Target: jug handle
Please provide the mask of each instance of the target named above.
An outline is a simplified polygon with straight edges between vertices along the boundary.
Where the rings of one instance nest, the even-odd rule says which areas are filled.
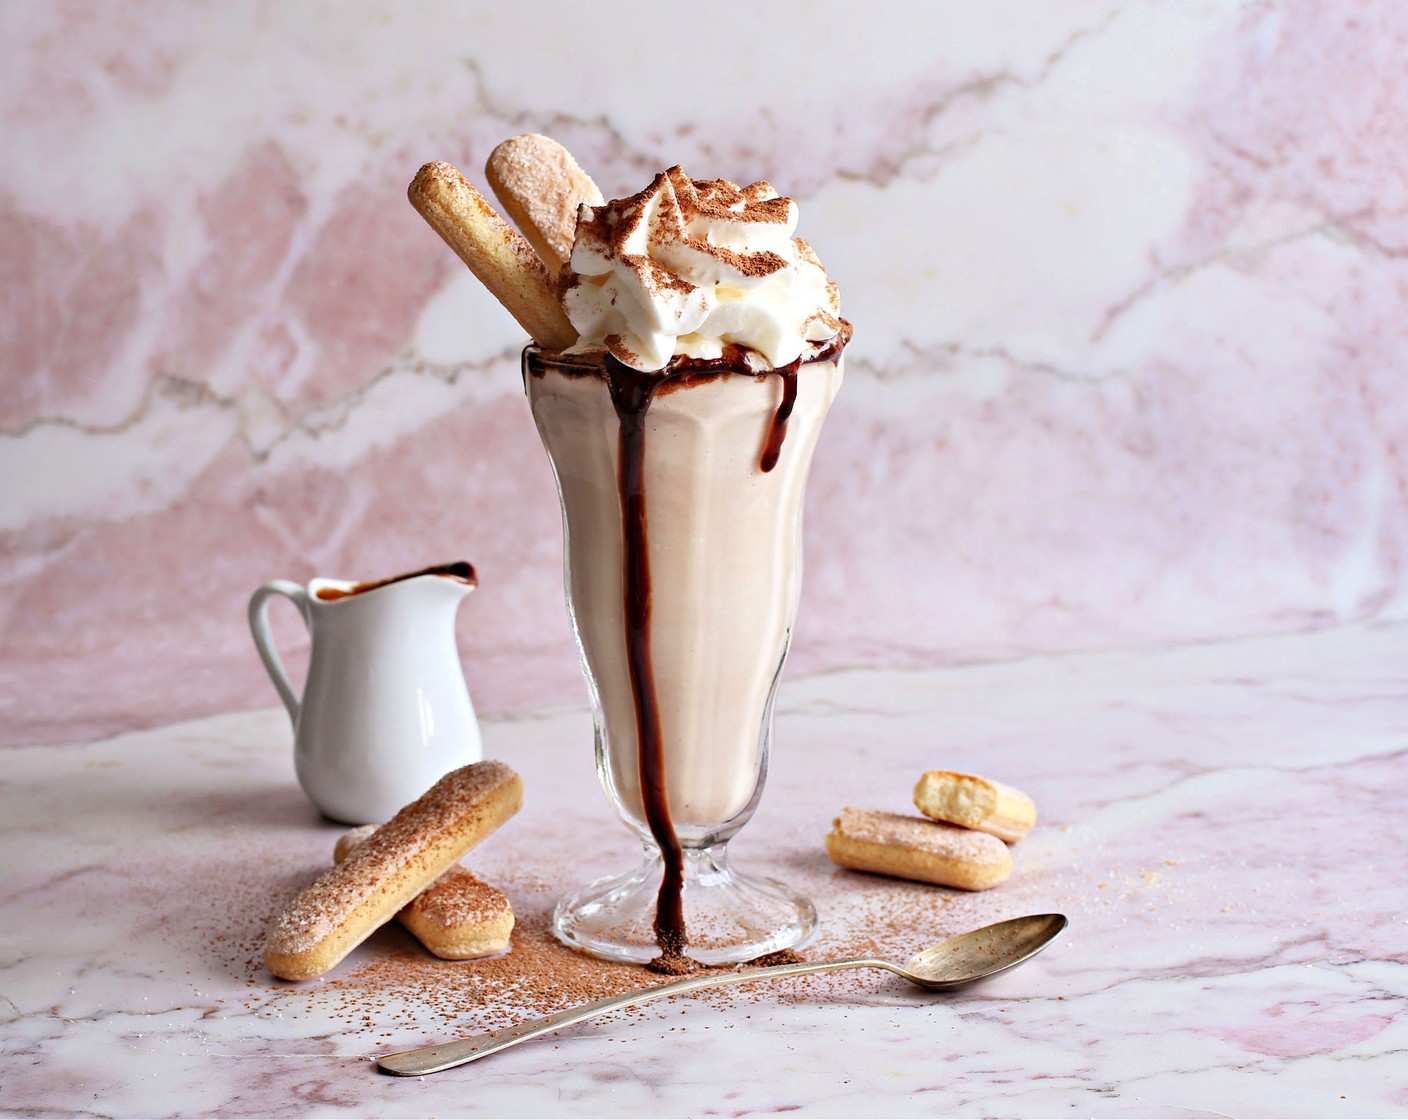
[[[257,589],[251,598],[248,611],[250,627],[258,653],[287,710],[296,729],[302,704],[295,694],[275,645],[269,628],[268,613],[269,602],[274,595],[282,595],[288,598],[297,606],[305,624],[309,626],[309,600],[306,590],[298,584],[287,580],[275,580]]]

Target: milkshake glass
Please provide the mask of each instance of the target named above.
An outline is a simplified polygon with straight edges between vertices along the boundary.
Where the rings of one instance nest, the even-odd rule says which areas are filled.
[[[525,384],[537,425],[555,472],[563,510],[567,600],[594,710],[597,770],[613,809],[641,840],[647,855],[641,868],[591,884],[561,901],[554,915],[555,933],[567,943],[608,958],[642,962],[683,952],[706,964],[737,962],[806,942],[815,927],[812,903],[774,881],[740,875],[729,866],[726,844],[750,817],[763,790],[773,726],[773,703],[796,612],[801,583],[803,491],[820,427],[843,376],[838,345],[833,356],[759,374],[718,361],[695,363],[663,376],[638,374],[603,355],[556,355],[529,348],[524,359]]]

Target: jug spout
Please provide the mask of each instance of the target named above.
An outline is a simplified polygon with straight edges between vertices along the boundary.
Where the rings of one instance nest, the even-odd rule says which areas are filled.
[[[458,598],[462,598],[467,595],[477,587],[477,574],[472,565],[464,560],[448,566],[442,571],[433,571],[427,574],[441,576],[449,585],[458,590]]]
[[[426,596],[442,603],[448,600],[457,606],[465,597],[477,587],[477,578],[472,566],[466,562],[457,562],[456,564],[438,566],[416,573],[407,579],[407,585],[424,591]]]

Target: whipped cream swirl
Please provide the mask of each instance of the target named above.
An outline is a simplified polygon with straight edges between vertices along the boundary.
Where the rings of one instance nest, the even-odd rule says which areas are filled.
[[[787,367],[839,333],[839,293],[808,243],[792,236],[798,217],[798,205],[763,180],[745,187],[723,180],[691,180],[679,166],[660,174],[642,193],[596,207],[581,206],[572,255],[562,274],[562,301],[579,338],[571,352],[605,349],[624,364],[643,371],[661,371],[676,354],[704,360],[722,357],[727,345],[743,348],[751,369]]]

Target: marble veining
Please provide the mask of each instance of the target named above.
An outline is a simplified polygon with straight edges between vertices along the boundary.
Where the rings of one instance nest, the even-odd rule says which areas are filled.
[[[478,566],[484,587],[461,616],[461,645],[479,709],[501,713],[579,701],[582,693],[562,610],[556,501],[517,380],[518,330],[405,205],[404,186],[422,160],[447,157],[476,175],[494,142],[528,128],[559,135],[612,194],[632,190],[674,161],[698,174],[769,178],[802,201],[802,232],[820,248],[857,326],[846,385],[822,439],[809,497],[806,595],[793,653],[796,668],[907,667],[1313,628],[1403,615],[1408,551],[1405,344],[1405,104],[1400,71],[1408,20],[1401,5],[1101,2],[883,5],[858,22],[844,4],[770,4],[749,16],[756,37],[726,50],[733,78],[614,1],[581,26],[483,5],[359,2],[326,9],[265,3],[208,11],[156,3],[31,3],[0,11],[6,159],[0,173],[0,512],[0,743],[82,739],[271,701],[241,624],[244,598],[266,578],[372,577],[463,556]]]
[[[1408,1018],[1400,861],[1408,719],[1408,625],[1381,623],[1296,635],[918,670],[851,669],[788,679],[782,694],[773,769],[760,811],[734,844],[738,863],[785,878],[816,897],[823,928],[809,955],[880,950],[901,959],[939,937],[1017,913],[1056,909],[1070,915],[1070,930],[1032,964],[960,995],[934,998],[878,973],[826,988],[797,981],[743,997],[681,999],[576,1028],[459,1071],[411,1081],[377,1075],[369,1056],[499,1024],[511,1006],[451,1007],[377,977],[376,961],[415,951],[402,932],[386,929],[320,982],[279,984],[257,964],[263,917],[326,863],[337,828],[319,818],[294,783],[281,710],[230,713],[101,741],[0,752],[7,810],[0,822],[5,922],[0,928],[0,1082],[6,1115],[204,1115],[967,1116],[1400,1115],[1408,1104],[1402,1070]],[[1022,785],[1040,804],[1039,827],[1014,850],[1015,876],[996,890],[973,896],[841,871],[825,860],[820,839],[844,803],[902,810],[917,772],[934,765],[969,768]],[[594,787],[587,713],[570,707],[486,721],[486,748],[524,773],[526,809],[469,858],[476,871],[506,887],[524,921],[581,878],[632,863],[631,842]]]

